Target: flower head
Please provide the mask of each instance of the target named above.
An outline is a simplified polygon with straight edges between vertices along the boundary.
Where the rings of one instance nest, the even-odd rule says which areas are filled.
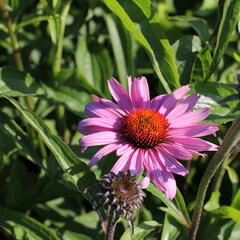
[[[176,184],[173,173],[185,176],[189,171],[176,159],[185,160],[191,160],[193,156],[198,155],[204,156],[200,151],[216,151],[219,146],[204,140],[198,139],[198,137],[214,134],[218,129],[215,124],[205,123],[197,124],[210,114],[210,108],[205,108],[194,110],[193,109],[199,98],[198,94],[192,94],[185,98],[186,93],[190,90],[187,85],[178,89],[171,94],[160,95],[150,100],[149,90],[147,81],[145,77],[135,78],[128,77],[129,89],[129,93],[113,78],[108,81],[108,85],[115,102],[105,99],[93,95],[94,102],[89,103],[86,107],[86,114],[90,117],[79,122],[79,131],[87,136],[80,137],[80,144],[82,147],[83,151],[92,146],[106,145],[93,156],[89,164],[90,167],[96,164],[101,158],[110,153],[116,151],[117,156],[121,156],[114,165],[111,171],[116,174],[121,171],[125,173],[128,169],[132,175],[140,174],[144,169],[145,173],[145,177],[141,184],[142,188],[146,188],[151,180],[161,191],[165,192],[167,199],[173,199],[176,193]]]
[[[114,215],[114,223],[121,215],[129,221],[132,221],[134,211],[139,212],[144,198],[145,194],[142,190],[140,185],[137,181],[135,176],[131,176],[129,171],[125,173],[120,171],[118,174],[111,172],[100,181],[98,185],[101,191],[96,196],[102,200],[102,207],[108,206],[108,215]]]

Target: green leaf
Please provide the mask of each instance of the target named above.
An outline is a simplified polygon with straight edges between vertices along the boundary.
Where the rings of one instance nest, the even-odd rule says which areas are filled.
[[[85,26],[80,30],[81,34],[78,38],[76,51],[75,54],[75,59],[78,71],[85,76],[87,80],[91,86],[94,86],[95,81],[94,80],[92,65],[91,55],[88,49],[87,36],[86,30]]]
[[[145,49],[150,57],[155,70],[158,76],[166,91],[170,92],[167,81],[174,87],[179,87],[180,85],[176,66],[174,60],[173,54],[170,45],[168,41],[165,37],[163,31],[159,26],[157,17],[156,15],[153,17],[151,2],[147,0],[141,1],[136,0],[134,1],[121,1],[121,3],[115,0],[103,0],[107,7],[119,17],[122,22],[124,26],[136,39]],[[135,23],[140,24],[140,29],[139,29]]]
[[[236,90],[225,85],[219,83],[211,82],[207,82],[198,81],[191,85],[192,89],[197,93],[201,95],[199,100],[196,106],[196,110],[197,109],[205,107],[209,107],[211,109],[212,113],[207,119],[206,121],[216,123],[225,123],[229,121],[232,121],[238,114],[238,112],[234,112],[233,109],[237,106],[238,102],[238,100],[230,101],[232,102],[227,101],[227,98],[235,94],[236,94]]]
[[[146,236],[151,232],[157,228],[159,228],[160,224],[158,222],[154,221],[145,221],[134,227],[134,233],[132,237],[130,229],[127,229],[123,234],[120,239],[121,240],[140,240],[145,239]]]
[[[49,87],[45,85],[45,89],[47,93],[47,98],[52,99],[56,102],[62,104],[70,111],[81,117],[85,117],[84,111],[86,104],[91,101],[91,99],[90,95],[83,91],[78,90],[71,87],[62,85],[54,88]]]
[[[31,14],[30,14],[23,16],[23,18],[20,23],[16,25],[17,30],[18,30],[24,27],[32,24],[36,24],[42,21],[48,21],[49,19],[49,15],[45,14],[46,15],[42,14],[35,13]]]
[[[232,207],[228,206],[221,206],[221,207],[215,210],[211,211],[211,213],[221,216],[222,218],[226,218],[231,219],[238,223],[240,223],[240,210],[238,210]]]
[[[220,206],[219,202],[220,196],[220,192],[212,192],[210,200],[204,205],[204,209],[207,211],[211,211],[219,208]]]
[[[0,68],[0,97],[1,95],[12,96],[20,96],[31,95],[44,94],[44,90],[42,89],[41,84],[36,82],[29,74],[19,71],[14,68],[10,67],[4,67]]]
[[[39,222],[34,219],[17,212],[10,210],[6,208],[0,207],[0,225],[7,230],[12,233],[17,240],[33,240],[31,239],[38,240],[60,240],[54,232]]]
[[[172,216],[166,214],[164,219],[163,228],[161,236],[161,240],[179,240],[179,238],[181,235],[180,230],[178,225]]]
[[[240,0],[225,0],[224,2],[224,6],[223,11],[218,30],[217,37],[216,45],[214,49],[213,58],[213,60],[207,76],[205,80],[208,80],[217,67],[220,61],[229,42],[231,38],[231,36],[234,30],[239,19],[240,9]]]
[[[197,15],[202,16],[206,16],[211,14],[215,11],[217,10],[218,4],[216,0],[204,0],[202,4],[198,10],[196,12]]]
[[[191,78],[192,69],[194,65],[196,57],[199,51],[200,52],[202,48],[201,45],[201,41],[199,37],[191,35],[181,37],[178,41],[174,42],[173,49],[175,53],[175,56],[177,67],[179,74],[180,78],[180,82],[183,84],[187,84],[190,82]]]
[[[231,206],[235,208],[236,209],[240,210],[240,188],[235,195],[232,202]]]
[[[9,136],[6,136],[0,139],[5,139],[5,141],[1,141],[0,145],[1,147],[1,143],[7,145],[3,147],[4,150],[8,149],[8,147],[12,148],[13,143],[21,152],[20,153],[26,156],[27,159],[29,159],[35,163],[39,165],[41,165],[40,161],[41,159],[37,151],[32,147],[30,138],[29,138],[24,130],[11,118],[7,115],[3,113],[0,113],[0,119],[1,125],[0,123],[1,134],[5,133]],[[12,144],[11,144],[6,140],[10,137],[12,140]]]
[[[193,66],[191,74],[191,82],[204,81],[208,73],[210,66],[212,62],[212,57],[211,55],[210,48],[207,44],[200,52],[196,54],[196,57]],[[209,81],[213,81],[213,78],[210,78]]]
[[[181,211],[184,215],[184,216],[188,221],[189,222],[190,222],[190,218],[187,210],[186,204],[182,195],[180,191],[179,190],[178,188],[177,191],[175,198],[173,200],[178,208],[178,209],[182,210]]]
[[[120,81],[126,89],[127,86],[127,74],[128,76],[126,65],[123,48],[122,44],[118,31],[117,27],[111,15],[107,14],[105,14],[104,17],[109,33],[113,50],[114,57],[116,62],[118,73],[119,79],[120,77]]]
[[[230,180],[232,184],[233,192],[235,192],[236,191],[238,187],[239,179],[237,172],[232,168],[230,166],[226,166],[226,169]]]
[[[89,201],[94,197],[88,189],[88,188],[95,184],[95,176],[89,169],[86,164],[83,163],[60,138],[52,134],[44,123],[37,115],[30,111],[21,107],[19,103],[12,99],[6,97],[21,113],[26,121],[37,131],[42,138],[45,143],[49,148],[54,155],[56,159],[66,175],[73,184],[78,187],[83,196],[85,196]]]
[[[185,217],[183,212],[179,209],[177,207],[173,202],[174,201],[167,200],[165,194],[159,190],[156,186],[151,183],[150,183],[149,187],[146,189],[150,192],[155,196],[161,200],[168,208],[165,208],[161,207],[160,209],[166,212],[172,216],[180,223],[188,227],[190,226],[190,221],[189,223],[188,218]],[[184,211],[185,213],[185,208]]]
[[[53,14],[48,17],[48,23],[50,35],[53,43],[56,44],[57,44],[60,38],[61,30],[61,16],[58,14]]]
[[[169,19],[176,21],[182,21],[187,23],[195,30],[202,41],[205,42],[209,40],[211,36],[209,32],[207,22],[200,18],[189,16],[176,16]]]

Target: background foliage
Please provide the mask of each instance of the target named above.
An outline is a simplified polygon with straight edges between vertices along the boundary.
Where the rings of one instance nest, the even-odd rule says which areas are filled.
[[[169,93],[176,88],[189,83],[192,91],[202,94],[197,107],[210,106],[213,114],[206,121],[220,124],[220,130],[216,137],[207,137],[210,141],[220,144],[234,118],[240,114],[239,90],[240,58],[240,23],[239,18],[240,0],[177,0],[91,0],[49,0],[0,0],[0,150],[0,239],[88,240],[105,238],[99,219],[104,213],[93,211],[90,203],[96,192],[95,181],[108,172],[116,158],[114,154],[105,158],[92,172],[86,165],[97,148],[92,148],[82,155],[78,143],[80,135],[77,131],[78,121],[85,117],[84,108],[91,99],[90,94],[96,94],[101,97],[110,98],[106,80],[114,76],[126,87],[127,75],[135,76],[146,75],[149,81],[152,97],[161,93]],[[173,201],[166,200],[163,194],[152,185],[149,187],[142,211],[136,218],[134,240],[142,239],[161,240],[187,239],[199,181],[212,155],[210,152],[208,157],[197,157],[186,164],[191,173],[185,178],[176,176],[179,192]],[[236,149],[218,171],[209,189],[199,232],[198,239],[240,239],[240,218],[239,155]],[[130,232],[125,221],[121,219],[117,226],[116,239],[131,239]]]

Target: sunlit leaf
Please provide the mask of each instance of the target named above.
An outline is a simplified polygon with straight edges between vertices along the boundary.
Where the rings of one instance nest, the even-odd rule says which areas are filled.
[[[154,221],[145,221],[134,227],[134,233],[132,237],[131,238],[131,233],[130,229],[127,229],[123,235],[121,236],[120,240],[138,240],[145,239],[146,236],[151,232],[157,228],[161,226],[160,225],[158,222]]]

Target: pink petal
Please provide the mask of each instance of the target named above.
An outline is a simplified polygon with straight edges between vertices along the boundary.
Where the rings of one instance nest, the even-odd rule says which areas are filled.
[[[120,121],[115,119],[97,118],[87,118],[89,119],[85,119],[79,122],[78,130],[83,133],[85,131],[90,131],[92,130],[91,127],[94,127],[94,129],[105,129],[105,131],[111,131],[109,130],[116,131],[120,129],[121,122]]]
[[[101,117],[115,119],[121,117],[121,115],[115,110],[111,107],[106,106],[98,102],[91,102],[86,106],[85,113],[90,117]]]
[[[176,174],[184,176],[188,174],[188,170],[180,163],[171,155],[166,151],[163,150],[163,149],[155,152],[156,159],[157,159],[161,162],[162,162],[165,167],[166,167],[167,171],[172,172]]]
[[[131,100],[128,94],[124,88],[123,88],[121,84],[120,84],[113,78],[109,80],[108,79],[108,83],[109,89],[112,95],[115,100],[119,105],[121,108],[127,112],[131,112],[133,109],[133,105]]]
[[[111,108],[115,110],[119,113],[124,116],[126,115],[126,112],[121,109],[123,108],[120,108],[120,106],[113,102],[107,99],[97,97],[97,96],[93,94],[91,95],[93,99],[93,100],[99,103],[100,103],[105,106]]]
[[[153,174],[152,179],[154,183],[160,190],[164,189],[166,190],[162,190],[165,192],[167,199],[171,200],[172,199],[175,197],[176,193],[176,184],[175,179],[172,173],[168,171],[167,170],[164,165],[161,164],[157,159],[152,151],[150,151],[152,159]]]
[[[132,156],[135,151],[134,149],[129,149],[129,151],[127,152],[118,159],[117,162],[116,162],[111,170],[113,172],[116,174],[120,171],[125,172],[129,169],[129,167],[131,159]]]
[[[204,108],[191,112],[186,113],[171,121],[170,122],[170,127],[172,128],[176,128],[185,127],[193,124],[203,120],[204,119],[208,116],[211,112],[209,108]]]
[[[86,135],[87,135],[99,132],[108,131],[111,129],[105,127],[99,126],[91,126],[86,128],[78,127],[78,131],[83,134]]]
[[[149,105],[150,100],[148,82],[147,84],[147,79],[144,77],[140,77],[142,78],[134,78],[132,84],[131,89],[131,93],[130,95],[132,99],[133,105],[134,103],[135,108],[143,108]]]
[[[174,119],[183,114],[189,111],[194,107],[198,100],[200,96],[199,96],[196,94],[192,94],[189,96],[178,105],[170,112],[169,112],[166,117],[169,121],[170,120]]]
[[[168,99],[168,95],[166,94],[162,94],[164,95],[160,95],[155,97],[151,100],[150,107],[151,109],[157,112],[157,110],[158,112],[161,105],[166,99],[167,97]]]
[[[150,182],[150,175],[148,171],[147,171],[146,175],[140,184],[141,188],[144,189],[145,189],[149,186]]]
[[[126,153],[129,149],[130,147],[131,149],[131,145],[129,144],[124,144],[124,145],[118,148],[116,152],[117,157],[118,156],[121,156]]]
[[[190,160],[192,159],[192,155],[191,152],[180,146],[166,143],[161,143],[159,147],[160,147],[175,157],[175,158],[183,160]]]
[[[188,85],[186,85],[174,91],[172,94],[168,95],[168,96],[162,104],[159,109],[159,112],[164,115],[167,115],[175,106],[185,95],[190,89]]]
[[[89,167],[91,167],[96,164],[100,161],[102,157],[106,156],[106,155],[111,153],[117,149],[119,148],[119,144],[111,144],[107,145],[99,150],[99,151],[95,153],[91,160],[90,159]]]
[[[150,152],[152,151],[148,149],[148,151],[146,151],[147,158],[145,158],[144,164],[146,168],[148,173],[149,173],[151,179],[158,188],[163,192],[167,191],[166,190],[164,183],[162,171],[162,167],[157,163],[159,162],[155,159],[155,155]]]
[[[141,173],[142,169],[143,158],[142,153],[142,149],[136,149],[130,161],[129,169],[132,175],[136,175],[140,173]]]
[[[170,137],[172,138],[168,138],[167,141],[181,146],[184,148],[195,151],[216,151],[218,150],[218,146],[214,144],[204,140],[200,139],[193,138],[175,137]]]
[[[130,76],[126,77],[128,78],[128,87],[129,95],[131,98],[131,94],[132,82],[132,77]]]
[[[110,144],[119,142],[121,139],[121,135],[118,133],[110,131],[105,131],[103,132],[99,132],[95,133],[85,136],[81,137],[79,141],[80,144],[83,148],[84,150],[86,147],[93,146],[97,146],[106,144]]]
[[[204,123],[202,124],[197,124],[189,126],[184,128],[172,129],[169,130],[169,135],[174,136],[180,136],[193,137],[197,137],[206,136],[214,133],[220,129],[215,125],[217,124]]]

